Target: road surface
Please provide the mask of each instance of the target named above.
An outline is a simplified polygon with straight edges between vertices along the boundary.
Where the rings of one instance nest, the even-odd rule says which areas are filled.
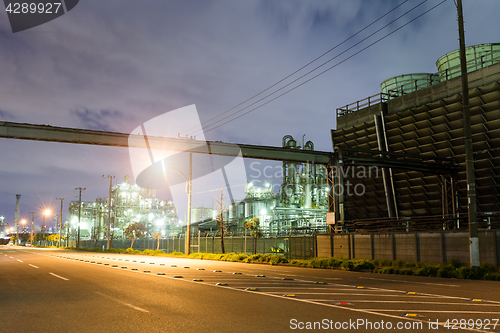
[[[500,332],[500,282],[447,279],[351,272],[294,267],[236,263],[166,257],[83,252],[63,250],[26,248],[11,246],[0,246],[0,332],[277,332],[300,331],[385,332],[390,331],[415,332]]]

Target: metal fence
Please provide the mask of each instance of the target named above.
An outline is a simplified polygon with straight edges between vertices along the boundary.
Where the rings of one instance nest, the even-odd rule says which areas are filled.
[[[265,237],[254,239],[253,237],[235,236],[224,237],[224,243],[225,253],[242,253],[251,254],[255,253],[262,254],[278,254],[283,255],[291,259],[303,259],[314,257],[316,252],[315,243],[315,239],[313,235],[303,235],[305,236],[271,237]],[[134,243],[133,249],[138,250],[144,250],[149,249],[154,250],[158,249],[167,253],[178,252],[185,252],[185,238],[181,236],[160,239],[159,245],[155,239],[137,239]],[[203,236],[200,235],[191,237],[191,253],[197,252],[212,253],[222,253],[220,236],[207,235]],[[106,249],[107,245],[107,240],[101,240],[95,241],[87,240],[80,240],[80,248],[93,248]],[[131,241],[127,240],[113,240],[112,244],[112,248],[117,249],[126,249],[130,247]],[[72,240],[68,242],[68,246],[76,247],[76,241]]]

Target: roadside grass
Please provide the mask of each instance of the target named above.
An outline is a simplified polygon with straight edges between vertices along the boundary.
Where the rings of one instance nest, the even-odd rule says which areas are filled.
[[[89,249],[83,248],[68,247],[64,249],[71,249],[84,251],[114,253],[125,254],[135,254],[156,256],[185,257],[196,259],[265,264],[295,266],[313,268],[371,272],[375,273],[450,278],[482,280],[500,281],[500,272],[498,268],[490,264],[482,264],[478,269],[474,269],[456,260],[451,260],[444,264],[430,264],[419,262],[406,262],[399,260],[387,260],[377,259],[373,260],[363,259],[331,258],[288,259],[282,255],[266,254],[259,254],[247,255],[240,253],[227,253],[223,254],[205,253],[196,252],[186,256],[181,252],[173,252],[168,254],[160,250],[150,250],[116,249],[102,250],[98,248]]]

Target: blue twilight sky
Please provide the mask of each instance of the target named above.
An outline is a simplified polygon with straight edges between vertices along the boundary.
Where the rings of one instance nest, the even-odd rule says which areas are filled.
[[[399,4],[399,8],[318,61],[317,65],[341,53],[421,2],[417,0],[151,0],[147,1],[117,0],[82,0],[73,10],[57,19],[32,29],[12,34],[3,5],[0,15],[0,120],[123,132],[128,133],[141,124],[166,112],[195,103],[202,123],[244,101],[285,77],[357,32]],[[419,19],[321,76],[268,104],[234,121],[210,131],[205,127],[205,139],[250,144],[280,146],[283,135],[290,134],[300,141],[312,140],[317,150],[331,151],[330,129],[335,128],[335,109],[341,106],[380,92],[380,83],[390,77],[409,72],[436,72],[435,61],[442,55],[458,48],[456,9],[453,0],[448,0]],[[60,207],[56,197],[64,197],[64,216],[70,200],[76,200],[75,187],[88,187],[83,193],[83,201],[107,196],[107,180],[98,180],[101,175],[114,174],[119,181],[132,173],[127,149],[0,139],[0,213],[11,226],[14,219],[15,195],[21,194],[21,217],[36,211],[36,223],[41,224],[41,206]],[[500,0],[464,0],[464,7],[467,45],[500,42]],[[428,0],[410,13],[323,67],[332,66],[438,4],[442,0]],[[279,163],[260,163],[247,170],[251,180],[266,164],[276,169]],[[211,206],[210,202],[195,202]]]

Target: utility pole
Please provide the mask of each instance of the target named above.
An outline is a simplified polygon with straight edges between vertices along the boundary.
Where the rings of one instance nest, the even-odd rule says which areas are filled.
[[[15,217],[16,235],[16,239],[15,244],[16,246],[19,245],[19,223],[20,205],[20,199],[21,195],[20,194],[16,194],[16,200],[15,213]]]
[[[62,229],[63,227],[62,222],[63,206],[63,202],[64,198],[56,198],[56,200],[60,200],[61,202],[60,210],[59,221],[59,247],[62,247]]]
[[[30,238],[31,246],[33,246],[34,240],[33,232],[34,224],[34,217],[35,213],[34,212],[30,212],[28,213],[32,215],[31,228]]]
[[[82,205],[81,197],[81,193],[84,189],[85,190],[87,189],[85,188],[77,187],[79,188],[75,188],[75,190],[79,190],[79,201],[78,218],[78,224],[77,241],[77,246],[75,247],[79,248],[80,246],[80,228],[81,210],[81,203]],[[61,202],[62,204],[62,201]]]
[[[192,153],[190,153],[189,158],[189,170],[187,186],[188,188],[188,207],[187,218],[186,239],[186,255],[190,255],[190,240],[191,232],[190,234],[191,220],[191,207],[192,185]]]
[[[465,38],[463,16],[462,0],[457,1],[459,35],[462,88],[463,111],[464,131],[467,183],[468,214],[470,245],[470,259],[471,267],[475,268],[479,268],[480,264],[478,235],[477,216],[476,189],[473,153],[471,122],[469,99],[468,77],[465,44]]]
[[[111,248],[110,247],[110,232],[111,224],[110,226],[111,210],[111,205],[112,185],[112,180],[115,176],[108,175],[106,176],[103,175],[102,177],[104,178],[106,177],[110,179],[109,196],[108,205],[108,209],[107,228],[107,249]]]

